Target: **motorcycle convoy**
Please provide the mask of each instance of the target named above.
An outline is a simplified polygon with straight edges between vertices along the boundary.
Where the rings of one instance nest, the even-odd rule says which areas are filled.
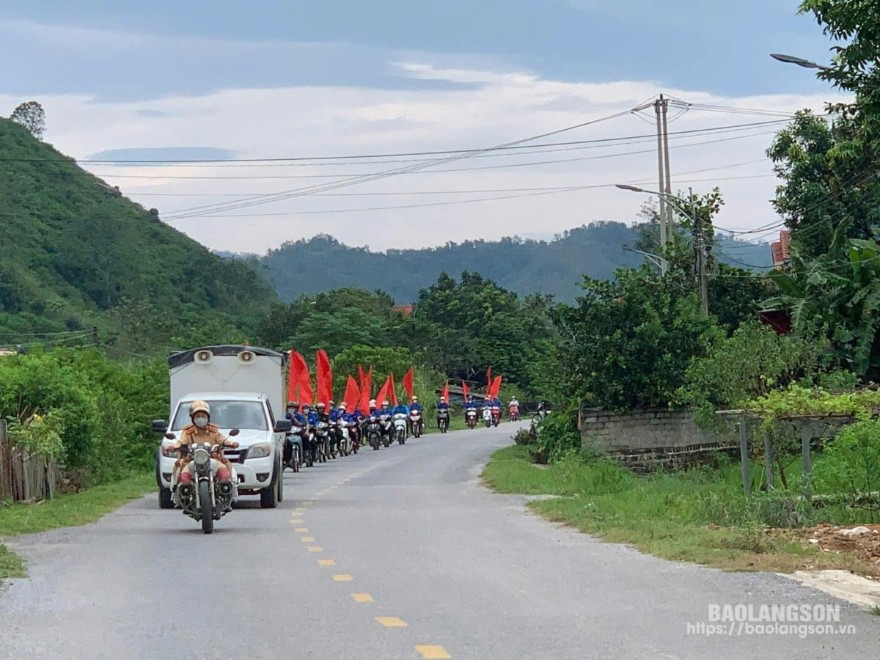
[[[425,426],[422,411],[418,409],[397,413],[386,408],[375,410],[356,421],[339,414],[336,418],[325,417],[314,423],[303,423],[294,416],[286,433],[283,466],[297,472],[302,468],[358,453],[363,441],[377,451],[382,445],[387,448],[395,441],[402,446],[410,435],[417,438],[424,434]],[[204,440],[182,444],[178,441],[173,448],[178,451],[182,466],[172,477],[175,502],[185,514],[200,523],[205,534],[213,532],[213,525],[230,511],[237,496],[237,489],[232,468],[223,450],[239,445],[220,436],[218,441],[208,434]],[[484,405],[481,416],[486,427],[498,426],[501,414],[499,406]],[[437,410],[437,424],[441,433],[447,433],[450,423],[450,413],[448,409]],[[466,425],[473,430],[477,425],[477,407],[465,407]],[[509,407],[508,414],[511,421],[519,420],[518,404],[513,400]],[[239,429],[230,429],[229,437],[239,436]],[[165,439],[178,440],[174,433],[165,433]]]

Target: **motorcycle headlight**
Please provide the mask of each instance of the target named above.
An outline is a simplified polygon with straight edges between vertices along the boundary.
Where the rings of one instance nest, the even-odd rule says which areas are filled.
[[[248,450],[247,457],[248,459],[263,458],[270,456],[272,452],[272,446],[268,443],[258,443],[251,446]]]
[[[204,448],[200,448],[195,451],[193,458],[193,461],[197,467],[205,467],[210,461],[210,455]]]

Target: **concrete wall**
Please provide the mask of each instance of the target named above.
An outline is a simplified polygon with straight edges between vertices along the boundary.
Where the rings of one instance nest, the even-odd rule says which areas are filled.
[[[578,424],[581,434],[583,447],[591,447],[600,453],[616,458],[623,465],[638,472],[678,468],[706,462],[719,452],[733,456],[738,454],[738,442],[734,432],[727,434],[719,434],[696,427],[690,410],[672,411],[665,409],[650,409],[631,412],[627,414],[616,414],[602,409],[582,408],[579,414]]]

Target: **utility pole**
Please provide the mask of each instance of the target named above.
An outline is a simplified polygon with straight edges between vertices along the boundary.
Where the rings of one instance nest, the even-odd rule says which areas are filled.
[[[694,196],[692,188],[689,188],[693,223],[695,257],[696,261],[696,272],[700,293],[700,300],[701,312],[704,318],[708,318],[708,281],[707,277],[706,240],[702,219],[697,208],[696,199]]]
[[[657,132],[658,174],[659,183],[658,188],[661,192],[666,192],[666,169],[664,161],[665,152],[664,147],[664,140],[666,120],[667,103],[662,95],[653,103],[656,116]],[[661,254],[665,250],[667,239],[667,204],[664,195],[659,195],[659,238]],[[666,268],[661,266],[661,273],[665,274]]]

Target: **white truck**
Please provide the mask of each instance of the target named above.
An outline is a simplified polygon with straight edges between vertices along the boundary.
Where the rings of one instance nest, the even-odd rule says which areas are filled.
[[[283,497],[282,462],[284,438],[291,425],[287,419],[276,419],[276,411],[283,415],[287,355],[262,348],[234,345],[219,345],[196,348],[171,354],[168,359],[170,374],[170,423],[165,420],[153,420],[153,430],[160,433],[179,433],[190,421],[188,413],[189,405],[196,400],[206,401],[211,407],[211,420],[225,435],[233,428],[239,429],[237,449],[226,449],[224,453],[231,463],[236,475],[238,495],[259,494],[262,508],[275,508]],[[177,453],[171,447],[175,441],[164,437],[157,451],[156,472],[160,508],[173,508],[171,476]]]

